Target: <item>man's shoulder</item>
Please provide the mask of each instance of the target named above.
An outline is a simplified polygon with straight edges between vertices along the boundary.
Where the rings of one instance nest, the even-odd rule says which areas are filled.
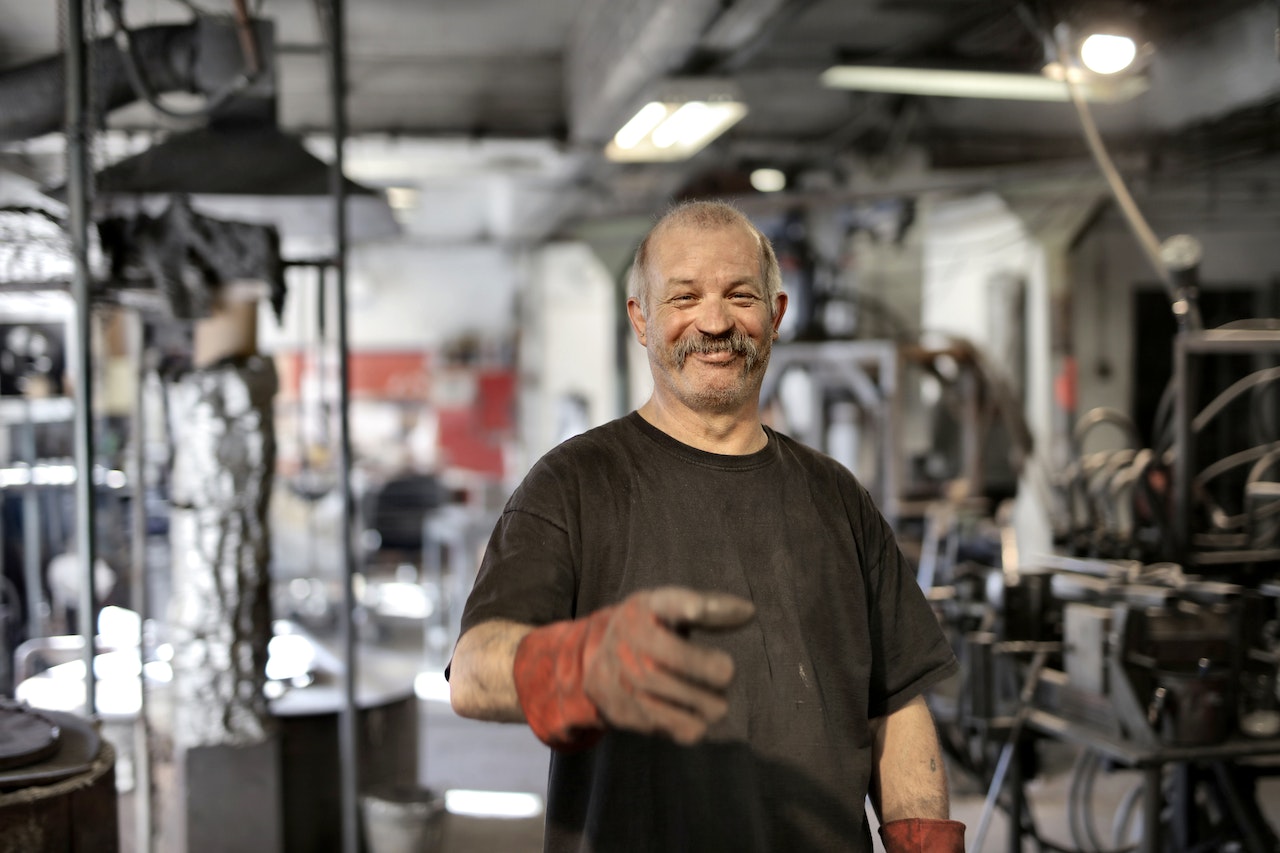
[[[540,461],[546,461],[552,463],[615,456],[620,448],[634,441],[640,434],[629,421],[629,416],[623,416],[591,428],[583,432],[565,439],[545,453]]]
[[[811,469],[825,471],[839,476],[854,478],[853,473],[842,463],[830,455],[775,429],[770,428],[777,441],[784,458],[788,458]]]
[[[566,501],[573,505],[629,477],[628,468],[633,467],[636,454],[628,450],[635,440],[625,418],[619,418],[566,439],[546,452],[534,462],[508,500],[507,510],[552,506],[563,508]]]
[[[564,440],[546,452],[534,463],[526,477],[526,481],[546,478],[561,479],[571,472],[576,475],[585,471],[601,471],[626,464],[634,455],[627,450],[636,442],[639,435],[635,428],[623,417],[604,423]]]

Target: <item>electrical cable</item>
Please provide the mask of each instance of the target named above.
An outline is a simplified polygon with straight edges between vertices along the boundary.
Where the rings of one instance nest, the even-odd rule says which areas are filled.
[[[1161,453],[1167,450],[1173,445],[1175,438],[1173,427],[1173,409],[1176,398],[1176,386],[1172,376],[1163,390],[1154,415],[1152,425],[1153,449]]]
[[[1145,782],[1140,780],[1135,786],[1126,792],[1119,805],[1113,820],[1112,831],[1112,845],[1118,848],[1125,843],[1125,838],[1129,833],[1129,825],[1135,812],[1135,807],[1145,789]]]
[[[1067,807],[1068,828],[1072,842],[1078,849],[1087,853],[1093,853],[1082,825],[1082,817],[1080,805],[1080,792],[1083,775],[1091,760],[1092,751],[1082,748],[1077,754],[1073,764],[1068,790]]]
[[[1137,849],[1137,845],[1125,843],[1113,835],[1113,846],[1106,846],[1099,836],[1094,817],[1093,790],[1097,777],[1103,766],[1103,754],[1084,747],[1073,764],[1072,775],[1068,796],[1068,826],[1073,842],[1081,853],[1132,853]],[[1142,789],[1141,784],[1128,792],[1126,796],[1135,800]]]
[[[1220,394],[1191,420],[1191,428],[1193,432],[1199,432],[1230,403],[1244,392],[1253,388],[1273,381],[1280,380],[1280,367],[1273,367],[1256,371],[1234,383]]]
[[[1203,487],[1211,480],[1229,470],[1265,457],[1280,446],[1280,441],[1274,441],[1242,450],[1217,460],[1204,468],[1193,480],[1193,484],[1197,487]]]
[[[1099,425],[1105,423],[1111,423],[1122,430],[1131,443],[1130,447],[1137,448],[1141,446],[1141,440],[1136,426],[1128,415],[1116,409],[1102,406],[1093,408],[1078,419],[1073,430],[1072,438],[1078,452],[1083,449],[1084,440],[1090,431]]]

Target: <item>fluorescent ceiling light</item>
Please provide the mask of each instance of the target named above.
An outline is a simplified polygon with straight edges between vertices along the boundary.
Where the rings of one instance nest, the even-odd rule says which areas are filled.
[[[986,99],[1007,99],[1064,102],[1071,100],[1066,83],[1038,74],[962,71],[912,68],[844,65],[831,67],[821,75],[821,81],[826,87],[903,94]],[[1147,81],[1139,75],[1084,82],[1079,86],[1086,100],[1116,103],[1129,100],[1147,89]]]
[[[684,79],[666,82],[615,135],[606,148],[606,156],[614,162],[667,162],[685,159],[694,155],[744,116],[748,110],[730,82],[719,80]]]
[[[618,147],[625,150],[632,149],[638,144],[658,126],[669,115],[669,109],[665,104],[652,100],[639,110],[616,134],[614,140]]]

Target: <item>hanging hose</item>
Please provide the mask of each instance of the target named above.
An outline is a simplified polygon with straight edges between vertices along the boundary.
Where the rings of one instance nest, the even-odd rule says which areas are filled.
[[[1097,776],[1103,765],[1103,755],[1088,748],[1081,750],[1073,767],[1068,796],[1067,815],[1072,841],[1082,853],[1130,853],[1137,848],[1131,844],[1125,844],[1113,829],[1113,846],[1105,846],[1098,833],[1093,812],[1093,791]],[[1141,785],[1126,793],[1126,799],[1133,800],[1142,789]],[[1132,812],[1132,801],[1127,809]]]
[[[1112,827],[1112,844],[1118,848],[1125,843],[1125,838],[1129,833],[1129,825],[1135,812],[1135,807],[1145,789],[1145,782],[1140,780],[1137,784],[1126,793],[1121,802],[1114,817]],[[1145,830],[1145,827],[1140,827],[1140,830]]]
[[[1120,209],[1148,260],[1163,284],[1179,319],[1194,329],[1203,328],[1194,297],[1188,297],[1177,280],[1158,239],[1145,219],[1109,155],[1083,96],[1079,83],[1072,79],[1071,52],[1068,48],[1069,30],[1065,24],[1059,24],[1054,30],[1053,44],[1072,103],[1077,113],[1086,142]],[[1171,238],[1164,248],[1177,254],[1194,243],[1194,239],[1184,236]],[[1198,256],[1187,271],[1193,271],[1198,260]]]

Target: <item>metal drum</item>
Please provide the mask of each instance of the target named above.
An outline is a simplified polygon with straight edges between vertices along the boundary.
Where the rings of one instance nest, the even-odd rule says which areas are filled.
[[[114,769],[115,754],[88,721],[68,713],[38,710],[7,700],[0,700],[0,853],[71,853],[86,850],[114,853],[120,849]]]

